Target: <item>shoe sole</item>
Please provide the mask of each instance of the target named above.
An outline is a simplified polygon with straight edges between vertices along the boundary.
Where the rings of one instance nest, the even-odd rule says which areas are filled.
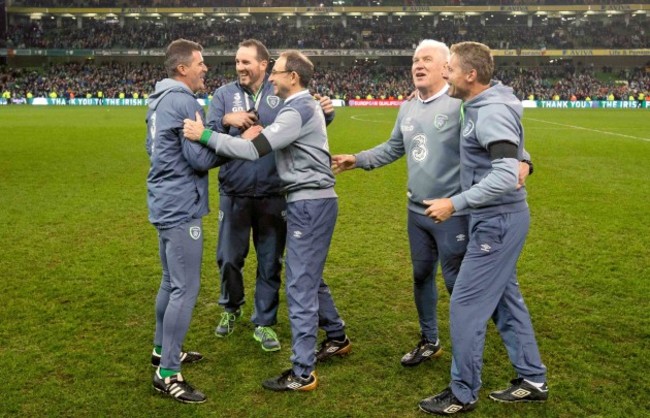
[[[490,399],[497,402],[510,404],[517,403],[542,403],[547,401],[547,399],[541,400],[532,400],[528,399],[514,400],[505,400],[496,398],[491,395],[488,395]]]
[[[272,388],[268,387],[263,384],[262,385],[264,389],[270,390],[276,392],[293,392],[312,391],[316,389],[318,385],[318,378],[316,377],[314,381],[308,385],[303,386],[297,389],[284,388],[280,389]]]
[[[415,367],[425,362],[426,361],[431,359],[440,357],[443,353],[443,349],[442,348],[430,356],[426,357],[422,360],[416,363],[406,363],[400,362],[401,365],[405,367]]]
[[[421,406],[419,406],[420,411],[424,412],[428,414],[435,415],[448,415],[448,413],[443,412],[437,413],[439,412],[433,412],[425,409]],[[460,411],[457,412],[459,413],[463,413],[470,412],[476,409],[477,408],[472,408],[470,409],[464,409]]]
[[[198,401],[183,400],[175,397],[163,390],[159,388],[154,385],[151,386],[159,393],[164,396],[169,397],[173,399],[178,402],[186,404],[201,404],[206,402],[208,398]]]

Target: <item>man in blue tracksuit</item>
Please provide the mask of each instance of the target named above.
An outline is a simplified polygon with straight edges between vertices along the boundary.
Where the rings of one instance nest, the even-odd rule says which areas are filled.
[[[202,107],[198,104],[194,92],[204,88],[204,78],[207,71],[202,55],[202,48],[199,44],[179,38],[169,45],[166,52],[165,65],[169,77],[156,84],[155,93],[150,96],[147,123],[146,149],[150,159],[150,168],[147,178],[147,198],[150,221],[158,230],[162,278],[156,301],[156,324],[152,365],[157,368],[153,378],[153,385],[155,389],[183,403],[201,403],[206,401],[205,395],[188,384],[180,373],[181,363],[190,363],[203,359],[200,353],[182,351],[182,345],[190,324],[193,310],[199,291],[203,244],[202,217],[208,213],[208,170],[226,161],[198,144],[183,139],[182,127],[184,119],[203,112]]]
[[[436,269],[439,260],[447,290],[451,294],[467,244],[468,226],[468,217],[465,211],[457,211],[447,223],[437,224],[424,214],[427,207],[423,200],[441,197],[450,197],[460,192],[460,149],[459,142],[460,120],[460,100],[447,95],[448,85],[442,77],[443,69],[449,59],[449,48],[443,43],[432,40],[423,40],[414,51],[412,67],[413,82],[417,90],[416,98],[402,104],[389,140],[373,148],[354,155],[333,155],[334,173],[357,167],[370,170],[392,163],[403,156],[407,157],[408,177],[408,231],[413,272],[413,292],[420,324],[421,338],[416,347],[402,357],[401,364],[405,366],[415,366],[427,360],[442,355],[442,350],[438,333],[437,308],[438,295],[435,283]]]
[[[311,96],[307,88],[313,75],[313,63],[299,51],[285,51],[278,59],[269,78],[277,95],[285,100],[285,104],[272,124],[265,128],[252,127],[241,135],[251,142],[203,129],[202,121],[186,120],[184,130],[186,138],[200,141],[221,155],[236,158],[255,160],[269,154],[274,153],[287,201],[287,230],[286,289],[289,315],[292,331],[292,368],[262,384],[266,389],[277,391],[306,391],[316,389],[318,381],[315,372],[316,359],[323,360],[334,355],[342,355],[350,352],[351,344],[345,333],[345,326],[336,309],[329,288],[323,280],[323,271],[338,212],[337,198],[334,188],[335,181],[332,173],[325,119],[319,105]],[[316,354],[316,340],[319,326],[326,331],[327,337]]]
[[[257,258],[256,286],[254,300],[254,309],[251,320],[256,326],[253,336],[265,351],[277,351],[282,347],[272,327],[277,321],[281,267],[286,239],[286,204],[273,153],[254,161],[232,159],[220,168],[219,177],[220,202],[217,262],[221,275],[221,290],[219,304],[225,308],[215,332],[218,337],[226,337],[232,333],[236,319],[241,316],[245,293],[242,271],[249,248],[251,230]],[[207,126],[215,132],[236,136],[251,126],[257,124],[263,127],[271,124],[284,104],[283,99],[276,95],[266,73],[271,58],[267,49],[259,40],[249,39],[240,43],[235,59],[238,80],[216,89],[208,111]],[[329,98],[322,98],[321,102],[327,123],[334,119],[334,111]]]
[[[518,375],[507,389],[490,393],[490,399],[502,402],[541,402],[547,400],[546,368],[542,363],[528,310],[519,289],[516,274],[516,264],[524,244],[529,227],[530,219],[525,187],[518,187],[518,161],[523,158],[524,138],[521,120],[523,108],[511,89],[491,80],[494,65],[490,50],[487,46],[473,42],[464,42],[452,46],[450,60],[445,76],[450,85],[450,95],[464,100],[464,115],[461,130],[461,182],[462,192],[452,197],[427,201],[429,206],[425,213],[439,223],[447,220],[454,212],[470,208],[470,236],[466,254],[461,265],[450,303],[450,325],[453,355],[450,386],[439,394],[421,401],[420,408],[426,412],[443,415],[473,410],[477,405],[481,379],[482,359],[487,321],[493,319],[505,345],[510,359]]]

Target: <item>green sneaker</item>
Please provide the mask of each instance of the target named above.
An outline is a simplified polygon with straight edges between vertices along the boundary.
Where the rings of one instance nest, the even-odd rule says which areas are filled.
[[[234,330],[234,325],[236,320],[241,317],[243,313],[243,309],[239,309],[233,313],[229,312],[223,312],[219,323],[215,330],[215,335],[218,337],[225,337],[230,335]]]
[[[281,349],[281,346],[275,331],[270,327],[257,326],[255,329],[253,336],[256,341],[261,343],[262,350],[269,352],[273,351],[277,351]]]

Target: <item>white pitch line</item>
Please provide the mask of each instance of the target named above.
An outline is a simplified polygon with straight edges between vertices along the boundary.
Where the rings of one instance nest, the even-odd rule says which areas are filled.
[[[393,124],[395,122],[391,120],[372,120],[364,119],[357,117],[360,115],[354,115],[350,117],[352,118],[351,119],[364,122],[381,123],[389,123]],[[363,115],[361,116],[366,116],[364,115]]]
[[[560,126],[576,129],[589,131],[609,135],[617,136],[632,139],[641,140],[646,142],[650,142],[650,138],[639,137],[617,133],[582,127],[578,126],[559,123],[527,117],[526,116],[525,120],[530,120],[538,122]]]

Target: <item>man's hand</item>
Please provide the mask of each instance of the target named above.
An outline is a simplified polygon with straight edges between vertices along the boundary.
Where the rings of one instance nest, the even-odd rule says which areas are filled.
[[[222,119],[222,125],[225,126],[235,127],[241,131],[243,131],[247,129],[258,122],[258,118],[254,111],[245,112],[247,111],[239,111],[225,114]]]
[[[322,109],[324,114],[329,114],[333,112],[334,112],[334,108],[333,104],[331,100],[328,96],[322,96],[319,94],[314,94],[314,98],[319,101],[319,103]]]
[[[241,134],[241,138],[248,140],[251,140],[255,138],[262,132],[263,128],[262,126],[258,125],[254,125],[249,128],[243,132]]]
[[[331,168],[334,174],[338,174],[344,171],[352,169],[356,167],[356,157],[353,155],[346,154],[344,155],[332,155],[332,164]]]
[[[416,89],[415,89],[406,97],[406,101],[409,101],[417,97],[418,90]]]
[[[447,198],[441,198],[443,199],[424,200],[423,203],[430,206],[425,210],[425,215],[430,217],[437,223],[443,222],[448,219],[456,211],[451,201],[451,199]]]
[[[183,132],[185,137],[190,140],[194,141],[198,141],[201,137],[205,128],[204,127],[200,113],[201,112],[196,111],[196,120],[184,119],[184,123]]]
[[[519,172],[518,179],[517,190],[521,188],[521,187],[525,185],[526,178],[527,178],[530,172],[530,168],[528,164],[525,162],[521,161],[520,163],[519,161]]]

